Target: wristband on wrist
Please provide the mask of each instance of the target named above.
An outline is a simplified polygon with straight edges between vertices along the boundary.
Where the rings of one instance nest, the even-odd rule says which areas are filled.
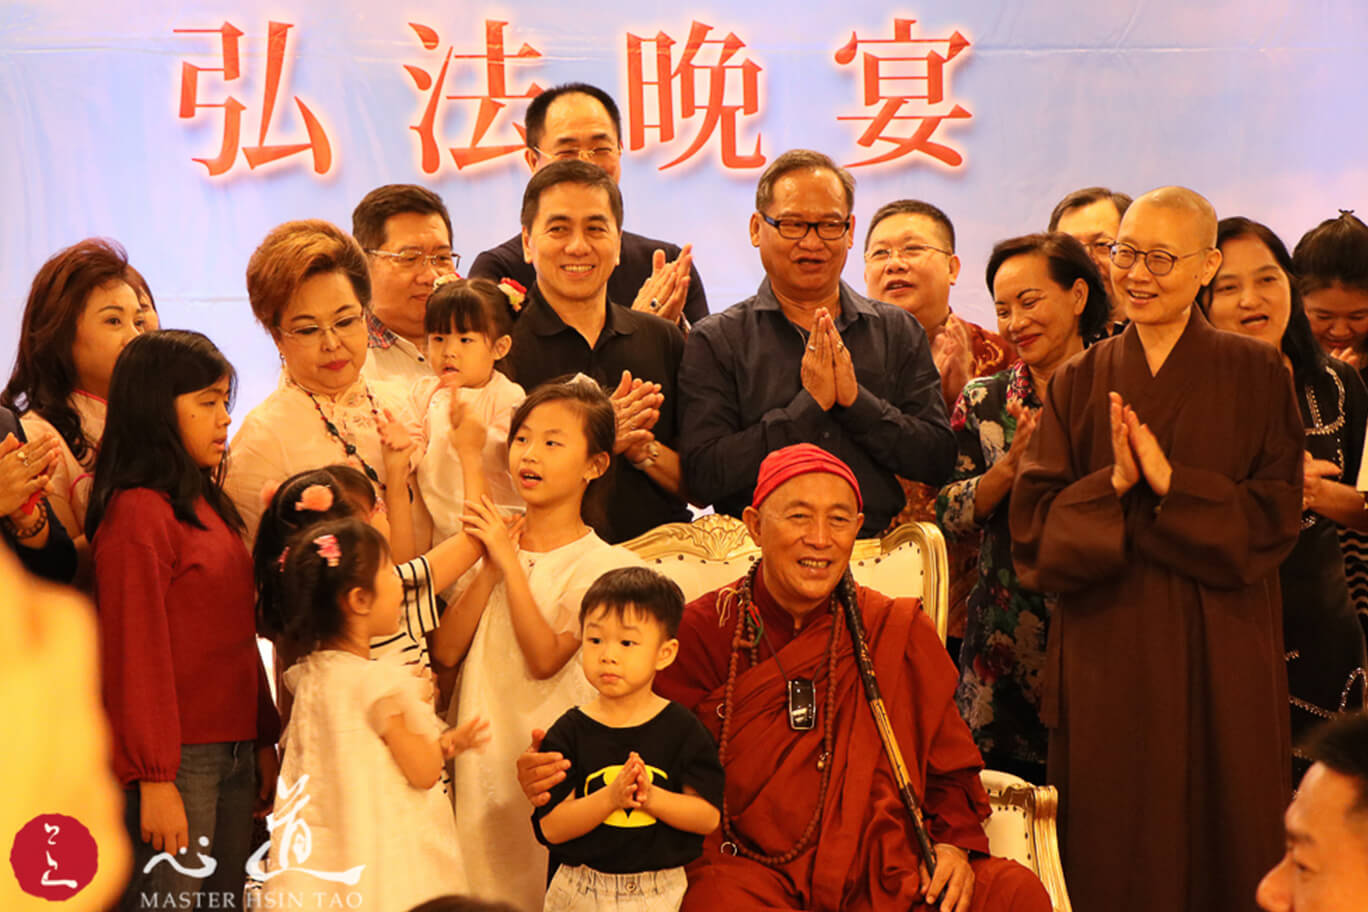
[[[36,523],[26,528],[22,528],[9,516],[3,517],[2,521],[6,529],[16,541],[24,541],[35,537],[42,533],[48,524],[49,509],[46,500],[40,500],[37,507],[38,519]]]

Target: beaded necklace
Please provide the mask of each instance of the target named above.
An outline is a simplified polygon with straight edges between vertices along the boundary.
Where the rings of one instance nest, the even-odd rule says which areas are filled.
[[[833,613],[831,634],[828,646],[828,675],[823,723],[823,748],[817,764],[821,777],[817,802],[812,815],[799,838],[787,852],[773,856],[758,852],[741,844],[733,830],[724,791],[721,821],[723,836],[722,852],[742,856],[769,866],[781,866],[793,860],[810,846],[819,828],[831,773],[831,755],[834,737],[834,716],[837,643],[841,620]],[[736,626],[733,636],[723,702],[718,708],[721,724],[719,743],[719,761],[725,766],[730,734],[734,688],[741,647],[748,649],[752,667],[759,663],[758,645],[763,634],[763,625],[753,614],[752,590],[754,578],[760,566],[758,561],[744,580],[735,596],[738,608]]]
[[[345,438],[334,423],[325,414],[319,402],[312,392],[300,386],[300,388],[310,400],[322,421],[328,433],[342,445],[346,455],[357,460],[366,476],[379,487],[382,497],[386,492],[386,486],[376,471],[359,453],[356,446]],[[380,426],[381,421],[377,406],[368,386],[365,386],[365,393],[372,414],[376,422],[376,428]]]

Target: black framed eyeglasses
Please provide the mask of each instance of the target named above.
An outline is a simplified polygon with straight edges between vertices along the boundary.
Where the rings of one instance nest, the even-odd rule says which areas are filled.
[[[809,231],[815,231],[819,239],[830,241],[838,240],[846,234],[850,226],[850,219],[837,220],[831,219],[812,221],[790,218],[775,219],[762,212],[757,212],[762,220],[776,230],[782,238],[793,240],[799,240],[805,237]]]
[[[1122,243],[1112,244],[1109,253],[1111,262],[1120,269],[1130,269],[1138,259],[1143,259],[1146,267],[1153,276],[1158,277],[1169,274],[1179,260],[1206,253],[1208,248],[1181,255],[1176,255],[1160,250],[1143,251]]]

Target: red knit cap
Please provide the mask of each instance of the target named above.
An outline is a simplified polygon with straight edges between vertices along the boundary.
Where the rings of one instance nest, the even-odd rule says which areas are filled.
[[[757,509],[774,490],[787,481],[797,476],[812,473],[826,473],[836,475],[850,484],[856,496],[858,509],[863,509],[862,496],[855,475],[848,465],[830,452],[808,442],[783,447],[768,454],[761,464],[751,506]]]

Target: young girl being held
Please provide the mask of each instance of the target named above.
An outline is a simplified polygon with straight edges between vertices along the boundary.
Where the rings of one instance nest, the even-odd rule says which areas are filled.
[[[254,807],[264,814],[275,784],[277,719],[255,642],[251,559],[241,539],[242,521],[221,488],[235,372],[214,345],[200,333],[169,331],[134,338],[120,354],[110,382],[108,415],[86,518],[94,559],[103,695],[114,732],[114,769],[126,791],[126,821],[135,850],[133,875],[121,907],[139,909],[204,892],[218,900],[242,899]],[[163,860],[145,870],[159,852],[215,858],[216,864],[205,877]]]
[[[313,840],[306,858],[296,856],[293,840],[272,839],[263,908],[335,908],[352,907],[359,893],[363,909],[402,909],[466,887],[448,799],[437,786],[445,758],[487,741],[481,719],[445,733],[424,693],[424,683],[401,666],[371,660],[371,639],[391,634],[399,627],[403,592],[382,533],[358,518],[325,521],[300,531],[288,543],[283,566],[284,634],[312,650],[285,674],[285,683],[295,695],[293,712],[283,740],[284,760],[272,824],[278,830],[307,826]],[[318,877],[316,872],[355,872],[360,878],[353,883]]]
[[[463,754],[454,762],[455,806],[472,894],[503,900],[529,912],[542,908],[547,853],[526,826],[527,806],[512,770],[532,728],[546,728],[572,705],[592,699],[594,691],[569,662],[579,648],[578,607],[587,588],[605,570],[642,563],[632,553],[602,542],[581,515],[609,467],[616,422],[610,399],[594,381],[581,375],[568,380],[550,382],[534,390],[514,414],[511,424],[508,465],[527,507],[520,538],[514,540],[491,500],[468,503],[469,531],[485,545],[488,557],[461,599],[449,608],[434,641],[437,661],[450,666],[464,659],[460,688],[451,712],[458,723],[470,719],[477,708],[489,711],[493,728],[492,747],[481,755]]]
[[[478,496],[470,498],[462,483],[462,464],[449,433],[460,420],[459,406],[488,429],[481,453],[489,497],[501,508],[522,509],[507,466],[507,437],[512,414],[524,398],[524,389],[495,368],[511,348],[511,321],[508,298],[499,286],[486,279],[458,279],[453,276],[440,278],[426,305],[427,356],[435,375],[415,383],[408,406],[420,423],[424,449],[417,471],[417,483],[434,523],[434,542],[461,532],[466,500],[480,501]]]

